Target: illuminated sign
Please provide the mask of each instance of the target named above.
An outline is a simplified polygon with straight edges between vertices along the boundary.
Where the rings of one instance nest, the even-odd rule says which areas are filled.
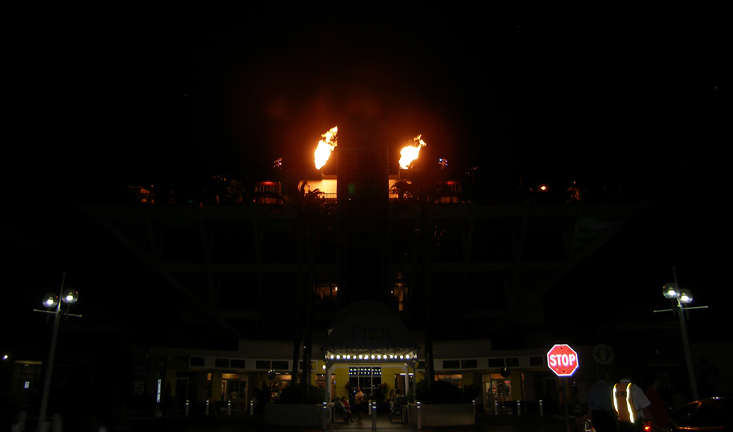
[[[559,344],[554,346],[547,354],[548,367],[559,377],[564,377],[573,375],[579,366],[579,361],[577,353],[568,345],[563,344]]]

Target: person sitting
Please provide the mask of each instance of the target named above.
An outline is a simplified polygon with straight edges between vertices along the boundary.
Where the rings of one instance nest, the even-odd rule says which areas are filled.
[[[349,402],[347,401],[345,397],[343,397],[338,401],[338,405],[340,409],[341,413],[345,414],[344,420],[346,424],[353,421]]]

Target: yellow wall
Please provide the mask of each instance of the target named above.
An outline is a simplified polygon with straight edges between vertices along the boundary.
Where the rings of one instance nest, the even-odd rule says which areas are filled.
[[[522,379],[522,371],[514,369],[511,369],[510,379],[511,381],[511,397],[513,401],[524,400],[523,390],[522,388],[523,384]]]
[[[396,390],[395,386],[396,382],[396,377],[394,375],[404,373],[403,369],[401,367],[391,366],[382,366],[382,382],[387,383],[387,397],[392,390]],[[410,371],[408,368],[408,374]],[[403,393],[401,396],[405,396]]]
[[[334,397],[339,399],[342,397],[348,397],[348,391],[346,385],[349,380],[348,371],[348,367],[340,367],[335,370],[333,374],[335,378],[335,392]]]
[[[311,375],[310,379],[311,385],[316,385],[317,379],[317,375],[322,373],[323,375],[324,371],[321,367],[326,363],[323,361],[312,361],[312,363],[315,363],[315,367],[311,373]]]
[[[465,372],[467,373],[462,373],[462,387],[465,388],[465,387],[473,384],[473,373],[469,372]]]
[[[415,382],[416,384],[421,381],[419,380],[423,380],[425,379],[425,375],[424,371],[420,372],[416,372],[415,375]]]
[[[222,373],[221,371],[213,371],[211,374],[211,399],[215,401],[221,400],[222,394],[221,396]]]
[[[333,375],[336,380],[334,398],[348,397],[348,391],[346,387],[347,382],[349,382],[349,367],[346,365],[335,369]],[[405,371],[400,367],[396,366],[382,365],[382,383],[387,383],[387,398],[389,395],[390,391],[395,390],[395,375],[403,373]],[[423,378],[423,373],[418,373],[415,382],[420,382],[418,381]],[[412,370],[408,368],[408,373],[412,373]]]

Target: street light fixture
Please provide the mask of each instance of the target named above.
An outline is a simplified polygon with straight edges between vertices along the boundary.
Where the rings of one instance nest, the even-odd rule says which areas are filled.
[[[52,293],[47,293],[45,297],[44,296],[43,305],[49,309],[58,305],[58,296]]]
[[[42,310],[34,309],[35,312],[40,312],[54,315],[54,323],[46,370],[46,374],[45,378],[38,423],[38,432],[47,432],[51,425],[45,420],[46,416],[55,351],[58,335],[58,331],[60,315],[72,316],[81,317],[81,315],[73,314],[61,311],[61,304],[59,298],[65,303],[69,305],[76,303],[78,299],[78,292],[70,288],[64,291],[64,284],[66,273],[62,273],[62,282],[59,296],[49,292],[43,299],[43,305],[50,310]]]
[[[676,283],[669,283],[664,285],[663,290],[663,296],[669,299],[675,299],[679,298],[680,295],[679,290]]]
[[[699,400],[698,392],[694,374],[694,368],[691,355],[685,319],[685,311],[696,309],[707,309],[709,306],[689,307],[683,306],[690,303],[694,300],[690,290],[678,288],[675,268],[673,266],[673,271],[675,282],[671,283],[665,284],[663,288],[663,294],[665,298],[672,299],[677,301],[677,308],[673,309],[654,310],[655,313],[662,312],[670,312],[677,313],[679,319],[681,331],[683,346],[693,400]]]
[[[78,299],[78,292],[72,289],[68,289],[63,293],[63,297],[62,297],[64,302],[70,305],[76,303]]]

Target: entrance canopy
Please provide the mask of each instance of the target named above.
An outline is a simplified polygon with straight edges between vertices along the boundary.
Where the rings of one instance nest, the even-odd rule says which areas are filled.
[[[413,362],[417,360],[418,348],[415,338],[397,318],[384,311],[384,305],[374,302],[358,302],[344,309],[334,321],[328,337],[323,347],[326,362],[331,364],[340,363],[348,363],[405,362]]]
[[[405,375],[405,395],[409,391],[410,383],[408,378],[410,368],[415,371],[418,358],[418,346],[414,337],[401,322],[394,311],[381,303],[369,301],[354,302],[342,309],[334,319],[329,330],[329,334],[323,346],[325,361],[327,368],[326,374],[330,378],[336,369],[355,364],[385,365],[390,364],[402,370]],[[328,386],[327,391],[328,400],[332,400],[333,386]]]

